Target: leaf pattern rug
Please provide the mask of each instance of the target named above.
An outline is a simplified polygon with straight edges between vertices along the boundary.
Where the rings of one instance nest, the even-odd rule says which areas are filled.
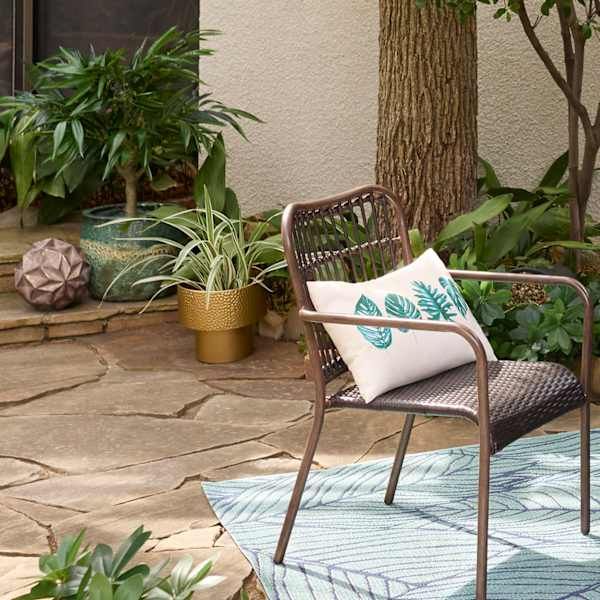
[[[272,558],[296,474],[270,476],[202,484],[217,515],[254,567],[270,599],[285,600],[350,600],[354,599],[467,600],[474,599],[478,447],[470,446],[407,456],[393,506],[386,506],[383,501],[391,460],[349,465],[311,473],[283,566],[273,564]],[[526,439],[516,442],[492,458],[488,600],[600,599],[600,430],[592,432],[592,529],[588,538],[579,533],[579,435],[568,433]]]

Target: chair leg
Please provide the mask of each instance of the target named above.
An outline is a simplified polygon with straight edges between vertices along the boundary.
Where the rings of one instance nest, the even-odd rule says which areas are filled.
[[[490,456],[489,448],[487,444],[480,448],[479,467],[478,515],[477,554],[476,593],[476,600],[486,600],[487,596],[487,571],[488,537],[489,505]]]
[[[415,417],[415,414],[407,414],[404,423],[399,444],[397,449],[388,484],[384,500],[385,504],[391,505],[393,502],[399,478],[410,437]]]
[[[279,564],[283,561],[302,496],[321,432],[324,418],[324,411],[321,407],[317,406],[313,420],[312,428],[307,443],[294,488],[282,528],[274,556],[274,563]]]
[[[590,530],[590,407],[588,401],[580,408],[580,433],[581,437],[580,446],[580,467],[581,471],[580,476],[581,496],[580,500],[581,504],[581,531],[584,535],[588,535]]]

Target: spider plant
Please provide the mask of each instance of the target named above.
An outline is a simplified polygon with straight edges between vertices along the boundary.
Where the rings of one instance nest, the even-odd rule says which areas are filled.
[[[265,278],[270,274],[285,268],[280,234],[270,234],[271,221],[279,216],[274,214],[264,221],[253,223],[250,228],[247,221],[230,217],[214,209],[207,189],[205,189],[204,207],[183,210],[174,206],[163,206],[144,217],[116,219],[112,224],[128,225],[133,222],[146,223],[145,231],[150,232],[158,223],[170,226],[177,233],[170,239],[150,235],[131,239],[165,245],[171,249],[171,255],[146,256],[128,266],[112,281],[111,286],[127,272],[154,263],[160,263],[157,275],[136,280],[134,286],[155,282],[159,284],[157,292],[150,298],[145,308],[158,296],[173,287],[180,286],[208,293],[205,301],[210,302],[210,292],[240,289],[253,284],[265,285]]]

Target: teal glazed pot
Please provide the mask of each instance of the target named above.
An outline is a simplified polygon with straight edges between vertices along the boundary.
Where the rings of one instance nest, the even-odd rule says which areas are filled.
[[[121,277],[110,289],[105,298],[105,292],[116,277],[127,267],[147,256],[169,255],[173,249],[165,244],[127,239],[138,237],[159,237],[173,239],[177,231],[168,225],[158,224],[149,226],[149,222],[137,222],[99,226],[124,217],[124,205],[107,205],[84,210],[81,228],[80,246],[91,268],[89,287],[90,294],[94,299],[110,301],[143,301],[153,296],[160,287],[159,283],[150,283],[133,286],[134,281],[158,274],[162,261],[157,260],[148,265],[133,268]],[[156,203],[144,203],[138,205],[138,217],[160,206]],[[174,288],[165,293],[176,293]]]

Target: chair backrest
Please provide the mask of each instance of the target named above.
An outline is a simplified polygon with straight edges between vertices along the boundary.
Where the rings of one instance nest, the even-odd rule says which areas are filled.
[[[412,260],[410,245],[402,208],[396,195],[381,186],[366,186],[338,195],[319,200],[294,203],[288,206],[284,213],[282,228],[283,241],[291,279],[299,308],[314,309],[307,288],[307,281],[326,280],[357,282],[369,280],[385,274],[402,263],[406,264]],[[309,349],[318,353],[318,362],[325,382],[330,381],[348,369],[322,325],[315,324],[307,329]]]

